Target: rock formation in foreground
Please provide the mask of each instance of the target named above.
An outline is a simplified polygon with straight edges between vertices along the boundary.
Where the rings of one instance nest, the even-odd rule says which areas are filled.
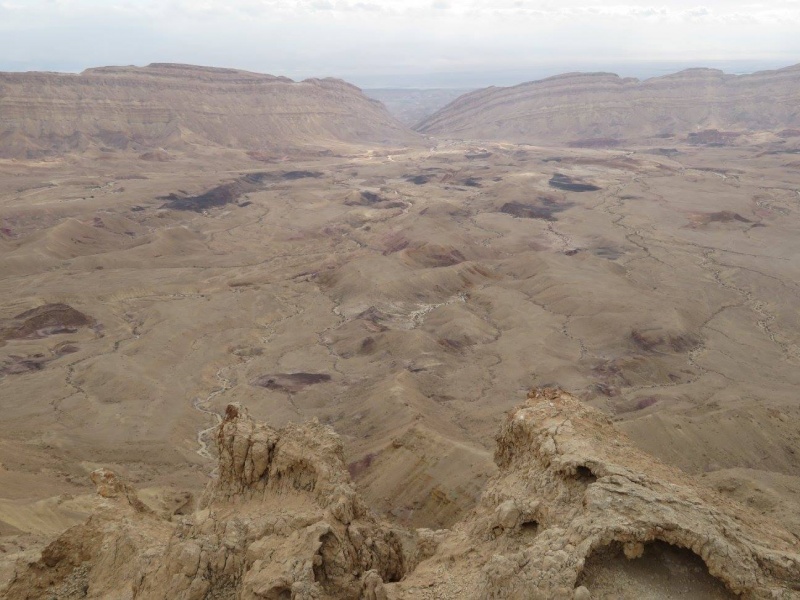
[[[218,431],[219,469],[194,514],[173,522],[148,509],[129,486],[104,469],[92,474],[105,506],[83,524],[70,529],[44,549],[38,562],[20,563],[4,594],[6,598],[247,599],[575,598],[608,597],[602,588],[582,585],[586,565],[616,547],[632,562],[647,554],[655,541],[698,554],[723,595],[707,597],[800,598],[800,558],[798,540],[775,524],[694,484],[689,477],[639,452],[598,412],[558,389],[532,391],[527,402],[509,415],[499,435],[496,457],[500,472],[488,485],[476,510],[450,531],[402,531],[376,519],[358,497],[346,469],[340,439],[330,428],[314,423],[277,430],[253,421],[239,405],[230,405]],[[688,597],[699,598],[689,581]],[[658,588],[645,591],[660,598]]]
[[[794,129],[800,128],[800,114],[796,109],[800,99],[800,65],[779,70],[736,76],[711,69],[692,69],[671,75],[641,81],[606,73],[571,73],[505,88],[489,87],[462,96],[414,127],[420,132],[446,138],[498,140],[522,143],[565,142],[580,145],[612,145],[626,140],[691,134],[688,140],[700,143],[726,143],[735,132]]]
[[[0,158],[23,158],[91,149],[127,149],[144,153],[162,148],[185,148],[195,144],[234,147],[257,152],[289,150],[302,147],[327,148],[343,143],[360,144],[405,144],[418,142],[417,136],[394,119],[380,103],[366,97],[358,88],[337,79],[314,79],[298,82],[285,78],[237,70],[169,64],[154,64],[146,67],[106,67],[87,70],[80,74],[32,72],[24,73],[0,73]]]

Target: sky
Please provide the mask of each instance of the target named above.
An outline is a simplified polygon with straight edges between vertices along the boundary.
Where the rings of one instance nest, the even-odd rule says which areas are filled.
[[[365,87],[476,87],[484,85],[506,85],[566,71],[604,70],[643,78],[692,66],[711,66],[735,73],[800,64],[800,0],[745,1],[731,0],[679,0],[664,2],[601,2],[587,0],[0,0],[0,71],[44,70],[77,72],[93,66],[175,62],[240,68],[300,79],[313,76],[337,76]]]

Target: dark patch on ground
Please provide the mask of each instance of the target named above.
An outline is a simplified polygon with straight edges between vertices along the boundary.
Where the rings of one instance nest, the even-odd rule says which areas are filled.
[[[50,359],[43,354],[36,354],[27,356],[11,355],[0,364],[0,376],[21,374],[38,371],[42,370]]]
[[[281,175],[281,179],[286,180],[295,180],[307,178],[320,178],[323,174],[320,172],[303,170],[287,171]]]
[[[662,398],[650,395],[632,399],[624,400],[624,399],[614,403],[612,410],[615,415],[622,415],[636,412],[644,410],[660,402]]]
[[[362,340],[358,350],[358,355],[368,355],[373,353],[377,348],[377,342],[373,337],[369,336]]]
[[[359,195],[355,198],[350,198],[345,201],[345,205],[352,206],[371,206],[382,203],[385,200],[379,194],[368,191],[361,191]]]
[[[687,140],[690,145],[701,145],[713,147],[719,147],[729,145],[742,135],[736,132],[728,132],[711,129],[698,132],[688,133]]]
[[[405,249],[406,256],[421,266],[431,268],[451,266],[466,261],[465,257],[458,249],[446,246],[431,244],[423,244]]]
[[[262,190],[267,183],[283,180],[289,181],[307,178],[316,178],[321,177],[323,173],[312,171],[290,171],[282,173],[259,172],[246,174],[233,181],[219,185],[197,196],[191,196],[182,190],[157,198],[166,201],[160,208],[200,212],[238,202],[239,198],[249,193]]]
[[[557,172],[549,181],[549,185],[554,188],[566,191],[579,192],[588,192],[601,190],[601,188],[593,184],[583,183],[568,176]]]
[[[441,339],[437,340],[438,344],[447,350],[455,352],[459,352],[464,348],[464,344],[457,340],[446,338]]]
[[[462,182],[462,185],[469,187],[475,187],[479,188],[482,187],[480,180],[472,177],[469,177]]]
[[[673,335],[672,334],[662,335],[658,331],[634,329],[629,333],[629,338],[640,351],[647,352],[663,352],[684,353],[699,347],[701,344],[700,340],[692,334],[684,333]]]
[[[599,246],[601,247],[594,248],[590,251],[596,256],[609,260],[616,260],[622,256],[623,252],[616,248],[609,246]]]
[[[399,208],[404,208],[408,205],[405,202],[393,200],[393,201],[388,200],[376,193],[368,191],[362,191],[357,197],[351,197],[345,201],[345,205],[350,206],[368,206],[372,208],[384,209]]]
[[[90,326],[94,324],[93,319],[68,305],[61,303],[47,304],[24,312],[5,322],[0,324],[0,341],[11,339],[21,339],[37,337],[42,337],[64,333],[75,333],[79,327]]]
[[[665,156],[670,157],[682,154],[678,149],[674,148],[657,148],[655,149],[646,150],[645,153],[649,154]]]
[[[384,200],[377,194],[373,192],[366,191],[362,191],[360,195],[364,203],[369,204],[375,204]]]
[[[389,234],[383,243],[384,249],[382,253],[385,256],[401,251],[408,247],[410,242],[401,232]]]
[[[716,211],[718,212],[702,213],[692,215],[691,220],[692,222],[690,226],[703,226],[712,223],[731,223],[735,222],[748,224],[752,224],[754,222],[733,211]]]
[[[614,138],[589,138],[587,139],[581,139],[573,141],[568,144],[569,147],[578,148],[611,148],[619,146],[622,141]]]
[[[479,151],[475,152],[471,152],[465,153],[464,157],[471,160],[478,159],[482,159],[491,157],[492,153],[488,151]]]
[[[261,376],[252,381],[252,385],[269,389],[293,393],[298,392],[308,386],[331,381],[331,376],[323,373],[309,373],[301,372],[299,373],[278,374]]]
[[[421,185],[426,184],[430,181],[430,177],[426,175],[418,175],[414,176],[408,175],[410,176],[405,176],[405,180],[416,185]]]
[[[537,199],[535,203],[510,202],[505,204],[501,207],[500,212],[520,218],[543,219],[549,221],[557,221],[555,215],[572,207],[575,203],[564,202],[544,196]]]
[[[72,342],[63,342],[57,345],[50,351],[56,356],[62,356],[68,354],[74,353],[79,351],[79,347]]]
[[[709,213],[708,216],[710,222],[729,222],[736,221],[746,223],[752,223],[752,221],[742,216],[737,213],[729,211],[718,211],[720,212]]]
[[[217,186],[200,195],[183,197],[173,192],[165,197],[161,197],[158,199],[168,200],[160,207],[175,210],[183,210],[199,212],[237,202],[239,198],[245,194],[257,191],[260,187],[261,180],[255,174],[242,177],[235,181]]]
[[[782,138],[787,138],[800,137],[800,130],[796,129],[785,129],[777,133],[777,135]]]
[[[372,464],[377,456],[375,453],[369,453],[360,459],[350,462],[347,467],[351,478],[356,479],[368,469]]]
[[[390,316],[373,306],[356,315],[355,319],[359,319],[365,321],[367,324],[368,328],[376,332],[382,332],[388,330],[388,327],[383,323],[390,320]]]
[[[778,150],[773,150],[764,152],[756,156],[774,155],[778,155],[785,154],[795,155],[800,154],[800,149],[782,149]]]

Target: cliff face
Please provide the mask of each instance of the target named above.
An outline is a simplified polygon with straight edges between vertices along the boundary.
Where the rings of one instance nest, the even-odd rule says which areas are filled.
[[[401,531],[375,519],[358,498],[344,466],[341,442],[329,428],[314,423],[277,430],[251,420],[240,406],[230,405],[218,431],[219,477],[209,485],[198,512],[173,523],[142,506],[132,489],[105,470],[93,475],[106,506],[84,524],[69,530],[46,548],[37,562],[19,564],[4,597],[12,599],[48,597],[68,598],[283,599],[554,598],[627,597],[612,590],[601,572],[615,564],[612,550],[618,549],[624,563],[645,559],[654,552],[685,552],[673,560],[684,593],[693,598],[800,598],[800,558],[798,540],[772,522],[693,483],[688,477],[635,450],[602,414],[559,389],[532,391],[527,402],[510,414],[499,435],[496,459],[499,469],[473,513],[451,530]],[[674,584],[675,575],[663,583],[643,565],[646,577],[631,580],[626,587],[636,598],[665,597],[660,586]]]
[[[87,70],[78,75],[51,73],[0,73],[0,157],[25,157],[98,147],[140,150],[181,147],[190,144],[210,144],[260,151],[341,143],[396,144],[413,143],[417,138],[389,115],[382,105],[364,96],[358,88],[336,79],[312,79],[297,83],[285,78],[236,70],[155,63],[146,67],[107,67]]]
[[[796,109],[800,96],[800,65],[788,68],[742,76],[727,75],[718,70],[692,69],[672,75],[641,81],[605,73],[573,73],[505,88],[488,88],[464,95],[419,124],[415,129],[424,133],[451,138],[499,140],[528,143],[551,141],[586,143],[683,134],[707,130],[772,130],[797,127],[800,123],[800,114]]]

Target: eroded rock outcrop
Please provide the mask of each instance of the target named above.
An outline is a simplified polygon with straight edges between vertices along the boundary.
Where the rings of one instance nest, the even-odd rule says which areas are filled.
[[[370,600],[426,598],[609,598],[608,592],[580,579],[588,562],[617,546],[630,561],[648,553],[651,544],[687,549],[699,557],[722,594],[712,597],[800,598],[800,546],[798,540],[776,524],[696,484],[691,478],[639,452],[602,414],[559,389],[532,391],[526,403],[509,415],[499,434],[495,459],[500,471],[489,483],[477,508],[452,530],[403,532],[377,520],[360,500],[346,470],[341,442],[333,430],[316,422],[276,429],[252,420],[240,405],[229,405],[216,435],[219,454],[218,477],[207,488],[198,511],[175,522],[143,507],[133,488],[105,469],[94,472],[102,508],[84,524],[68,530],[45,549],[37,562],[19,566],[6,595],[10,599],[52,597],[62,598],[287,599],[363,598]],[[655,587],[642,597],[663,597]]]
[[[356,495],[345,466],[341,441],[331,429],[316,422],[288,426],[279,432],[251,419],[240,405],[229,405],[218,431],[219,475],[201,500],[201,510],[178,525],[160,568],[145,574],[135,590],[137,598],[162,598],[166,589],[170,598],[234,597],[239,598],[320,598],[359,597],[361,589],[380,589],[383,581],[397,581],[405,574],[400,537],[388,527],[379,524]]]
[[[141,503],[130,486],[108,470],[98,470],[91,475],[107,505],[85,524],[72,528],[45,549],[40,560],[21,571],[7,593],[9,598],[39,598],[54,594],[57,598],[127,598],[192,600],[206,598],[276,599],[291,598],[385,598],[384,582],[398,581],[406,572],[400,534],[376,520],[356,494],[344,462],[341,441],[331,429],[316,422],[289,426],[279,431],[252,420],[241,406],[230,405],[216,435],[219,454],[218,478],[209,485],[201,501],[201,510],[174,523],[156,515]]]
[[[500,432],[495,458],[501,472],[487,486],[477,509],[446,538],[435,556],[417,569],[397,590],[397,598],[572,598],[584,595],[586,590],[574,591],[587,558],[613,544],[621,544],[627,557],[634,560],[644,552],[647,544],[656,540],[690,550],[701,557],[711,575],[719,579],[731,593],[747,598],[800,598],[800,545],[795,537],[770,522],[696,484],[688,476],[638,451],[603,415],[560,389],[533,390],[525,404],[510,414]]]
[[[260,152],[286,151],[295,148],[330,148],[342,143],[365,144],[418,144],[419,138],[395,120],[381,104],[364,96],[358,88],[337,79],[311,79],[296,83],[287,78],[238,70],[174,64],[154,64],[144,67],[106,67],[90,69],[78,74],[32,72],[24,73],[0,73],[0,158],[24,158],[101,148],[144,152],[143,160],[152,160],[155,152],[209,145],[233,147]]]
[[[627,140],[656,137],[684,136],[692,144],[730,145],[744,131],[780,130],[798,127],[797,101],[800,96],[800,65],[782,69],[737,76],[710,69],[690,69],[677,73],[641,81],[608,73],[570,73],[509,87],[491,87],[464,94],[414,127],[420,132],[446,138],[495,140],[540,144],[544,141],[566,142],[578,147],[613,147]]]

